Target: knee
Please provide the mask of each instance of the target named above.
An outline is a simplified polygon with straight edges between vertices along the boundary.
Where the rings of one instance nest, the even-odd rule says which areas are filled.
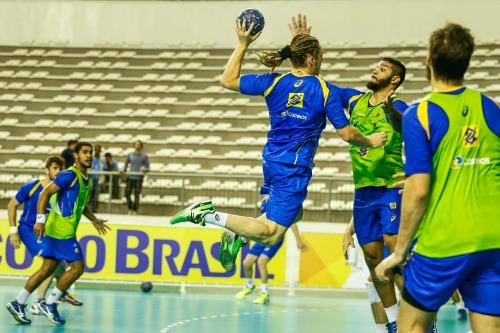
[[[259,268],[260,271],[266,270],[267,269],[267,265],[268,259],[266,257],[260,256],[257,262],[257,264]]]
[[[364,254],[365,258],[365,261],[367,265],[370,270],[374,270],[377,265],[381,262],[383,258],[378,256],[374,256],[366,253]]]

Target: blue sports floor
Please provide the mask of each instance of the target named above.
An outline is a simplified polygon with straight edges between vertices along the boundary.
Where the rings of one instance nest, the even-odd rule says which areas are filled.
[[[182,295],[178,293],[154,291],[149,294],[144,294],[139,291],[115,291],[77,288],[78,297],[86,304],[80,308],[65,304],[59,305],[59,311],[66,320],[66,325],[58,327],[49,322],[45,317],[29,315],[33,323],[27,326],[18,325],[5,308],[5,304],[15,297],[20,287],[3,285],[0,289],[0,332],[7,333],[30,332],[28,333],[51,332],[134,333],[168,333],[236,332],[241,333],[269,332],[275,333],[334,332],[375,333],[367,300],[358,298],[335,297],[313,297],[311,292],[306,296],[289,297],[285,296],[276,296],[271,298],[271,304],[266,306],[252,304],[253,295],[242,301],[235,300],[234,295],[225,290],[220,294],[195,292]],[[455,307],[447,304],[440,312],[438,325],[440,332],[453,333],[466,333],[469,329],[469,322],[460,322],[455,319]]]

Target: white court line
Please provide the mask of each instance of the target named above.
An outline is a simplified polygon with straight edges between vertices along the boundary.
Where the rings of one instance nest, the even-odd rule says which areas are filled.
[[[263,311],[255,311],[257,312],[252,312],[234,313],[230,314],[226,313],[219,314],[217,315],[203,316],[199,318],[195,317],[188,319],[184,319],[170,324],[161,330],[160,333],[167,333],[174,328],[194,321],[205,320],[224,318],[230,316],[235,316],[242,315],[242,316],[254,314],[263,314]],[[321,309],[323,310],[313,308],[311,309],[302,309],[298,308],[300,309],[290,310],[285,309],[280,312],[286,313],[291,312],[297,312],[295,313],[307,311],[313,312],[324,311],[329,311],[329,309]],[[271,310],[266,313],[274,313],[277,311]]]

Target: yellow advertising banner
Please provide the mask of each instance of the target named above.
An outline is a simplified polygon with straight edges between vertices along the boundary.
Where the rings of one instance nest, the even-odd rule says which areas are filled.
[[[343,235],[338,233],[319,233],[305,232],[301,234],[308,247],[307,251],[301,253],[300,260],[300,264],[299,285],[311,287],[330,287],[341,288],[349,277],[351,273],[351,266],[346,264],[342,251],[342,245]]]
[[[245,282],[242,267],[242,258],[248,254],[249,247],[245,246],[238,257],[236,269],[230,272],[225,272],[217,259],[217,255],[220,245],[221,229],[204,228],[196,227],[191,228],[164,226],[130,225],[123,225],[111,224],[112,230],[104,237],[99,236],[96,231],[90,223],[83,223],[79,226],[78,237],[85,259],[85,272],[82,279],[136,281],[179,282],[199,283],[238,284]],[[14,250],[9,241],[9,229],[7,221],[3,219],[0,223],[0,275],[30,275],[40,267],[41,259],[33,260],[24,247]],[[285,274],[286,250],[278,252],[269,264],[270,284],[285,284]]]

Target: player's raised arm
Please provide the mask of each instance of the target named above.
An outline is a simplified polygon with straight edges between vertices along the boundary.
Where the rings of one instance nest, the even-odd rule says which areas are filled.
[[[221,78],[220,83],[224,88],[238,92],[240,91],[240,85],[241,67],[243,59],[249,45],[259,37],[261,33],[253,34],[252,33],[255,23],[251,21],[250,25],[247,25],[247,21],[244,17],[242,20],[237,19],[235,28],[238,39],[238,44],[228,61]]]

